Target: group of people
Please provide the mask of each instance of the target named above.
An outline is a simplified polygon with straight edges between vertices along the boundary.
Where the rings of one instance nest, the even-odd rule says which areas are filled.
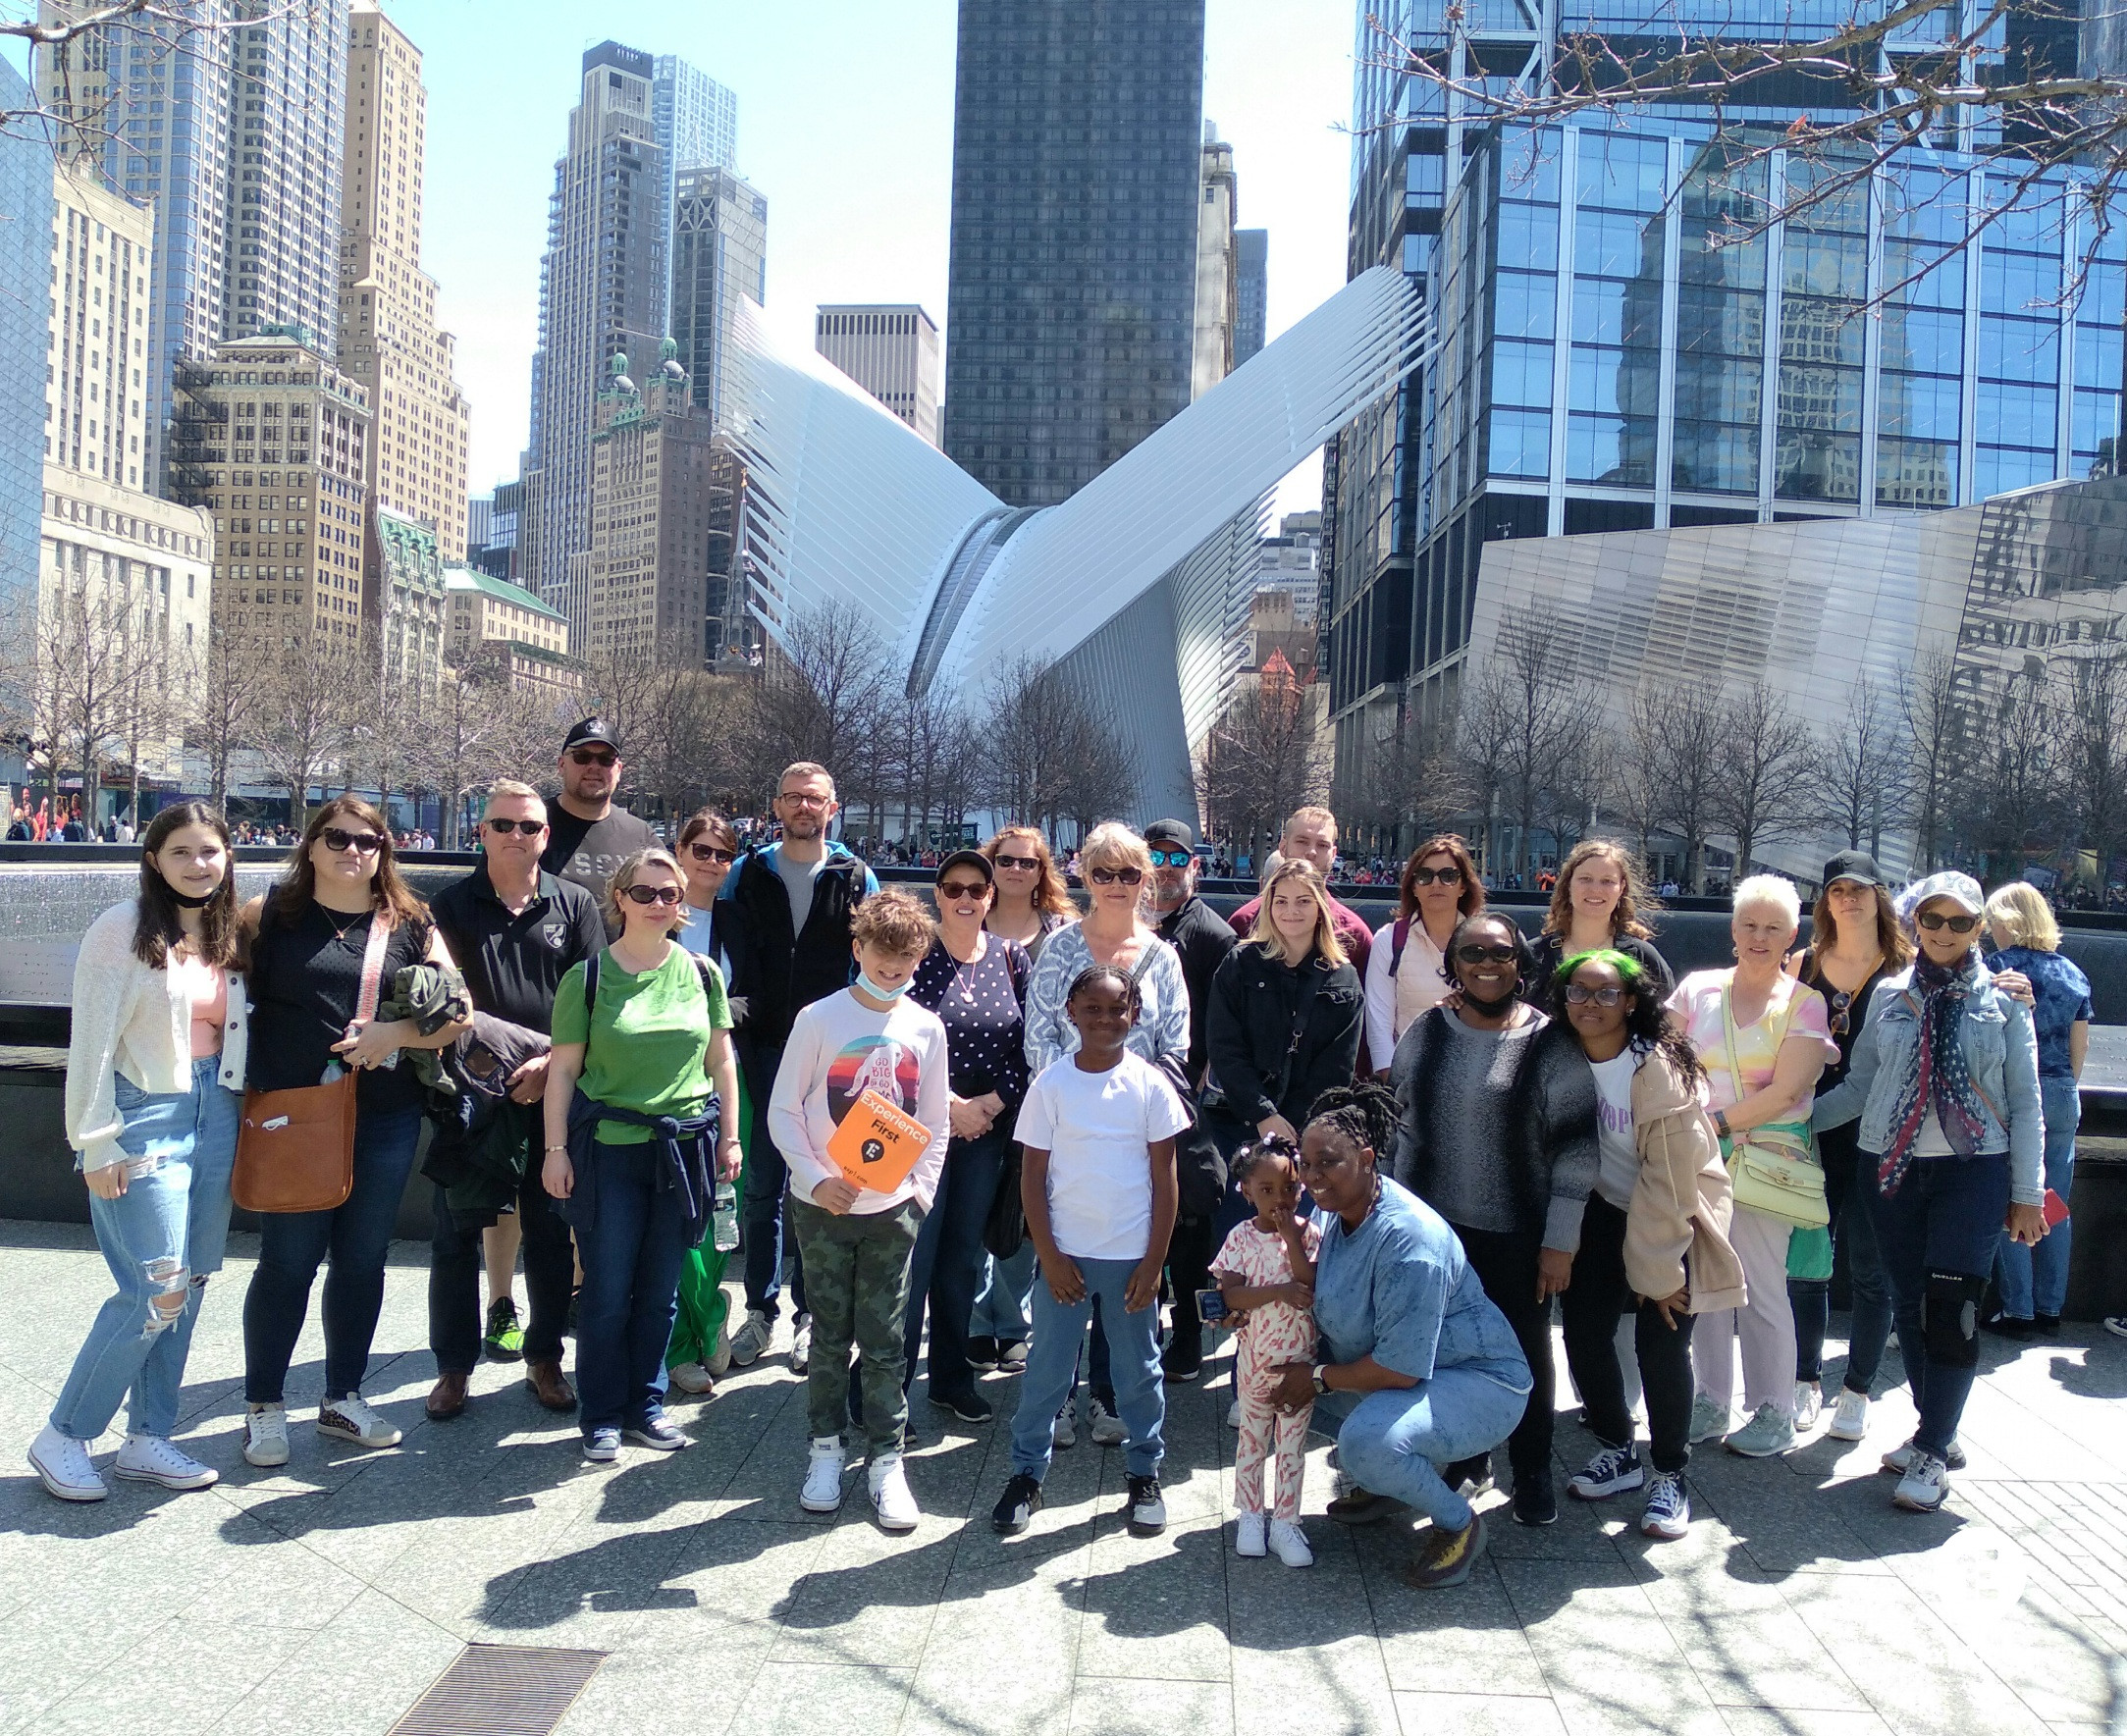
[[[1940,872],[1894,895],[1866,855],[1835,857],[1803,949],[1793,884],[1757,874],[1733,891],[1734,966],[1673,979],[1627,853],[1593,839],[1568,855],[1537,935],[1494,908],[1461,837],[1427,839],[1402,868],[1396,917],[1375,931],[1328,890],[1338,826],[1319,807],[1291,815],[1260,896],[1224,919],[1196,892],[1197,840],[1187,821],[1098,825],[1079,846],[1083,914],[1039,830],[1018,825],[934,863],[932,904],[878,882],[832,835],[837,797],[827,768],[801,762],[778,781],[775,842],[748,849],[729,816],[696,813],[669,848],[612,801],[624,769],[612,731],[589,717],[563,743],[555,799],[512,781],[487,792],[478,865],[425,907],[402,880],[383,816],[354,796],[321,806],[269,893],[239,904],[225,821],[196,802],[158,814],[142,841],[139,893],[92,925],[78,962],[66,1112],[114,1285],[29,1459],[53,1495],[85,1501],[109,1493],[90,1448],[129,1405],[113,1475],[192,1490],[218,1476],[173,1441],[187,1341],[226,1236],[244,1097],[354,1077],[351,1174],[340,1204],[266,1215],[244,1312],[243,1457],[265,1467],[290,1457],[286,1374],[323,1265],[324,1437],[382,1448],[400,1432],[362,1396],[392,1232],[429,1120],[431,1418],[461,1415],[479,1357],[521,1358],[533,1398],[577,1418],[586,1460],[690,1447],[665,1407],[777,1348],[807,1381],[808,1447],[795,1498],[816,1513],[842,1505],[855,1448],[881,1527],[919,1523],[902,1457],[919,1360],[931,1404],[971,1425],[992,1420],[980,1374],[1019,1375],[997,1532],[1032,1524],[1054,1452],[1090,1440],[1124,1450],[1130,1530],[1163,1530],[1166,1389],[1203,1378],[1208,1335],[1233,1335],[1238,1552],[1308,1565],[1301,1482],[1309,1427],[1335,1423],[1333,1519],[1359,1524],[1402,1506],[1428,1517],[1406,1576],[1425,1589],[1462,1582],[1486,1546],[1478,1507],[1504,1447],[1516,1523],[1555,1520],[1553,1314],[1598,1452],[1567,1482],[1579,1499],[1641,1492],[1648,1535],[1684,1535],[1692,1446],[1773,1456],[1820,1423],[1832,1254],[1844,1244],[1855,1321],[1829,1433],[1858,1442],[1893,1321],[1921,1421],[1886,1461],[1903,1508],[1941,1503],[1978,1355],[1979,1305],[1998,1262],[2003,1333],[2057,1327],[2067,1240],[2046,1202],[2067,1196],[2090,995],[2037,893]],[[744,1317],[727,1319],[725,1263],[738,1254]],[[1647,1444],[1638,1444],[1627,1365],[1645,1400]],[[514,1315],[520,1248],[529,1314]]]

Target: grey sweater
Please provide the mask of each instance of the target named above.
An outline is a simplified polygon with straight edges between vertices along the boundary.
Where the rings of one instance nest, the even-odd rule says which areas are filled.
[[[1592,1071],[1570,1029],[1535,1012],[1527,1023],[1503,1032],[1474,1030],[1448,1009],[1436,1006],[1409,1026],[1397,1046],[1390,1077],[1402,1112],[1393,1177],[1422,1197],[1453,1225],[1479,1231],[1540,1235],[1543,1247],[1577,1252],[1582,1215],[1598,1170],[1597,1095]]]

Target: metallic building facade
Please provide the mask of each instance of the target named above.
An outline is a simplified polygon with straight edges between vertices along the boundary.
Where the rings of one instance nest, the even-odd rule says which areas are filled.
[[[46,349],[51,337],[51,310],[58,293],[53,277],[54,169],[50,145],[27,129],[0,131],[0,209],[9,215],[0,225],[0,355],[27,359]],[[43,494],[44,379],[19,362],[0,370],[0,601],[11,605],[32,593],[38,568]],[[0,60],[0,106],[17,109],[30,107],[35,99],[16,70]]]
[[[724,168],[683,168],[678,172],[672,219],[669,336],[677,342],[679,362],[690,378],[693,409],[715,426],[724,423],[728,345],[741,300],[766,301],[768,201],[750,184]]]
[[[1263,229],[1237,230],[1235,237],[1238,265],[1237,311],[1234,341],[1234,362],[1237,367],[1261,349],[1267,338],[1267,262],[1269,232]]]

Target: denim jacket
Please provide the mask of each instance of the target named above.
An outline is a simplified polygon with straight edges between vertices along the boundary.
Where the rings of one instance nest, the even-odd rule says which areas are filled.
[[[2042,1164],[2044,1133],[2035,1034],[2030,1010],[1994,989],[1993,975],[1983,963],[1968,998],[1960,1029],[1968,1067],[1982,1109],[1982,1152],[2009,1155],[2012,1203],[2039,1205],[2045,1196]],[[1922,1007],[1909,969],[1885,978],[1872,997],[1845,1080],[1815,1099],[1810,1122],[1820,1131],[1860,1118],[1859,1145],[1864,1152],[1881,1153],[1891,1139],[1890,1117],[1918,1039]]]

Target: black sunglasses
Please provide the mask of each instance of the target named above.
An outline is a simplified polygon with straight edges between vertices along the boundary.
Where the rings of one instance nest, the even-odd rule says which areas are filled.
[[[735,852],[718,846],[696,842],[687,847],[692,858],[697,862],[729,864],[735,861]]]
[[[957,881],[949,883],[940,883],[937,889],[940,896],[944,901],[980,900],[987,895],[990,883],[984,881]]]
[[[384,840],[379,834],[372,832],[355,833],[339,827],[327,827],[318,835],[330,851],[341,853],[352,849],[363,855],[373,855],[381,850]]]
[[[1976,916],[1960,914],[1952,916],[1938,912],[1927,912],[1918,916],[1917,921],[1920,926],[1930,931],[1938,931],[1946,926],[1953,933],[1961,935],[1971,933],[1978,925],[1981,919]]]
[[[610,768],[617,763],[617,756],[611,752],[599,752],[582,749],[571,750],[570,759],[580,766],[598,765]]]
[[[521,832],[528,837],[536,836],[547,829],[547,821],[543,819],[521,819],[503,817],[488,817],[484,823],[499,836],[506,836],[514,832]]]
[[[1467,965],[1486,963],[1513,964],[1518,961],[1518,951],[1509,944],[1485,945],[1478,943],[1466,943],[1454,949],[1457,962]]]
[[[1000,852],[994,859],[994,866],[1000,869],[1012,869],[1035,870],[1040,868],[1039,858],[1005,854]]]
[[[1143,871],[1133,866],[1114,868],[1098,868],[1090,870],[1089,877],[1091,883],[1098,885],[1107,885],[1117,883],[1132,886],[1142,884]]]
[[[1455,866],[1436,868],[1421,866],[1411,871],[1410,878],[1413,884],[1422,886],[1433,884],[1436,880],[1443,884],[1459,884],[1462,877],[1462,869]]]
[[[653,905],[677,906],[684,895],[681,888],[669,885],[657,887],[631,885],[624,889],[624,896],[637,905],[647,907]]]

